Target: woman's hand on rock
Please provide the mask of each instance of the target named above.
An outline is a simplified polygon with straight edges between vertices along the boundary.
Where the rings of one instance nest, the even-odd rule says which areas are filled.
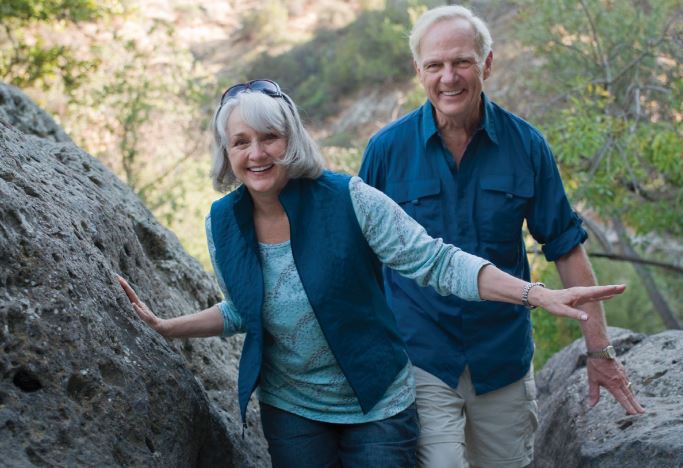
[[[158,317],[153,313],[145,303],[140,300],[134,290],[122,276],[117,275],[117,280],[129,299],[136,314],[147,324],[156,331],[162,335],[164,335],[164,326],[165,320]]]

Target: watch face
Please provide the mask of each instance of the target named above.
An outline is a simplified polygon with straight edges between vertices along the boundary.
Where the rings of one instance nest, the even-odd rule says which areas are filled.
[[[605,349],[607,356],[611,359],[615,359],[616,357],[616,353],[614,348],[612,347],[614,346],[609,346]]]

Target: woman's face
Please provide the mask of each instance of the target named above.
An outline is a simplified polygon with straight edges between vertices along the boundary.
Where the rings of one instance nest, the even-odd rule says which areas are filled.
[[[227,123],[227,131],[230,143],[228,150],[228,158],[233,172],[238,180],[244,184],[252,196],[262,197],[267,196],[277,197],[288,181],[286,170],[283,166],[274,164],[274,162],[282,159],[286,151],[288,141],[286,137],[273,133],[260,133],[249,126],[243,121],[239,107],[231,113]]]

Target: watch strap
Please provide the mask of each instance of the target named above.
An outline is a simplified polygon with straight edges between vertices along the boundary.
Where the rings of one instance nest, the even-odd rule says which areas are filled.
[[[615,359],[616,353],[612,345],[609,345],[604,348],[600,350],[592,351],[587,351],[587,358],[609,359],[607,360]]]

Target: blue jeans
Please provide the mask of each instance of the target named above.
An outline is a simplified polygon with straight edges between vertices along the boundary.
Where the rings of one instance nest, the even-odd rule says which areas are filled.
[[[337,424],[310,420],[265,404],[261,402],[260,411],[263,430],[268,443],[273,468],[413,468],[416,463],[416,449],[419,430],[416,406],[413,404],[405,410],[392,417],[383,420],[357,424]]]

